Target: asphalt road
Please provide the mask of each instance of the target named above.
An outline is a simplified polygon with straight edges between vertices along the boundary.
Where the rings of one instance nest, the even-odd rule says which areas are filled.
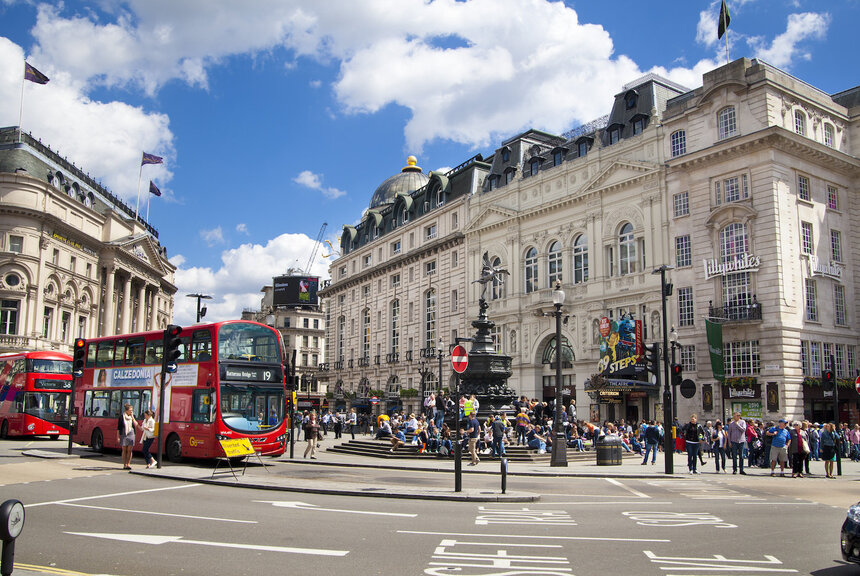
[[[541,478],[517,477],[509,479],[511,488],[542,493],[538,504],[483,504],[315,495],[203,485],[137,476],[121,471],[118,456],[60,461],[36,460],[20,456],[21,442],[0,442],[0,499],[16,498],[25,503],[27,515],[24,531],[16,546],[16,561],[98,574],[130,575],[254,575],[274,571],[285,574],[438,575],[607,575],[810,574],[832,576],[860,573],[858,567],[842,565],[837,538],[847,504],[858,499],[857,481],[771,479],[708,475],[670,479]],[[379,483],[439,484],[439,474],[379,469],[373,473]],[[279,464],[277,473],[348,481],[351,473],[347,470]],[[27,466],[32,477],[41,471],[45,479],[16,480],[11,466]],[[496,477],[467,476],[464,483],[496,487]]]

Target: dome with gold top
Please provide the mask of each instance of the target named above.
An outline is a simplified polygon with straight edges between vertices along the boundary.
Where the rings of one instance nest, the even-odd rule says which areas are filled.
[[[421,168],[417,164],[417,160],[414,155],[407,158],[407,166],[403,167],[400,173],[394,175],[385,180],[376,190],[373,195],[370,205],[370,209],[381,207],[394,203],[395,199],[398,194],[403,194],[408,195],[426,185],[429,181],[429,177],[423,173]]]

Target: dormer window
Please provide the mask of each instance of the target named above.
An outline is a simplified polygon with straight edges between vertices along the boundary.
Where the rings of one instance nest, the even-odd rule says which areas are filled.
[[[612,145],[617,143],[620,139],[621,133],[621,129],[617,127],[609,129],[609,144]]]
[[[541,160],[539,159],[533,159],[530,163],[530,175],[533,176],[537,175],[540,168]]]
[[[443,190],[439,189],[437,192],[436,197],[436,204],[437,206],[441,206],[445,204],[445,195]]]
[[[633,134],[636,135],[640,134],[644,131],[645,125],[645,120],[642,116],[637,116],[632,122]]]
[[[402,211],[401,220],[403,224],[404,224],[408,223],[410,219],[410,215],[408,210],[405,206]]]
[[[638,102],[638,93],[634,90],[630,90],[625,96],[625,106],[627,110],[635,108]]]
[[[505,184],[509,184],[513,181],[515,176],[515,172],[516,172],[514,168],[508,168],[505,172],[504,176],[505,180]]]
[[[578,157],[584,157],[587,155],[588,149],[588,142],[584,140],[580,141],[577,145],[577,149]]]
[[[553,155],[553,166],[557,166],[561,164],[564,158],[564,150],[559,148],[559,149],[554,150]]]
[[[502,161],[506,163],[510,161],[511,152],[509,148],[504,148],[502,151]]]
[[[488,180],[489,184],[489,190],[491,191],[497,188],[498,186],[499,180],[499,176],[497,175],[491,175]]]

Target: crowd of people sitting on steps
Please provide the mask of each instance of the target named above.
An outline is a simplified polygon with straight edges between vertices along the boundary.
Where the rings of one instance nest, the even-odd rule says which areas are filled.
[[[458,405],[444,392],[428,395],[421,414],[397,412],[376,417],[352,409],[347,413],[325,411],[319,418],[315,412],[305,412],[296,424],[304,431],[304,438],[308,443],[304,456],[315,458],[316,444],[331,430],[338,439],[346,430],[354,438],[356,433],[390,441],[392,454],[408,443],[416,444],[420,453],[428,452],[444,457],[453,456],[456,434],[451,428],[457,413],[463,452],[470,455],[470,465],[477,465],[481,455],[496,457],[505,456],[506,445],[526,446],[539,454],[551,453],[553,444],[554,404],[521,396],[514,403],[511,411],[499,411],[478,417],[480,405],[474,395],[461,397]],[[736,412],[727,424],[717,420],[700,424],[695,413],[685,425],[674,422],[674,448],[677,453],[686,453],[689,472],[694,475],[710,460],[714,461],[715,473],[727,473],[727,463],[732,463],[732,474],[746,474],[744,467],[770,468],[775,476],[777,463],[783,476],[787,464],[792,467],[792,478],[810,474],[810,462],[824,461],[825,477],[832,477],[837,451],[842,458],[860,461],[860,423],[853,426],[780,420],[772,422],[743,418]],[[560,414],[567,446],[581,452],[593,449],[596,440],[617,439],[625,452],[643,455],[642,465],[655,464],[657,453],[663,451],[665,430],[662,422],[656,421],[592,423],[577,418],[575,401],[571,402]]]

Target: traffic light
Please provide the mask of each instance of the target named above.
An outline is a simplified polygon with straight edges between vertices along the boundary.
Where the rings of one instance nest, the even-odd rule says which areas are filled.
[[[827,369],[822,372],[822,385],[825,387],[835,385],[835,375],[833,370]]]
[[[79,338],[74,341],[73,362],[73,368],[72,373],[73,377],[82,377],[85,364],[86,354],[86,339]]]
[[[671,370],[672,384],[675,386],[679,386],[683,379],[683,369],[681,364],[676,363],[671,365],[670,372]]]
[[[650,346],[645,346],[645,354],[646,364],[648,372],[657,376],[659,383],[659,378],[661,370],[660,353],[660,348],[658,343],[654,343]]]
[[[179,336],[182,330],[181,326],[171,324],[167,326],[164,332],[164,347],[163,366],[166,371],[170,373],[176,372],[177,368],[177,361],[182,355],[180,348],[182,342]]]

